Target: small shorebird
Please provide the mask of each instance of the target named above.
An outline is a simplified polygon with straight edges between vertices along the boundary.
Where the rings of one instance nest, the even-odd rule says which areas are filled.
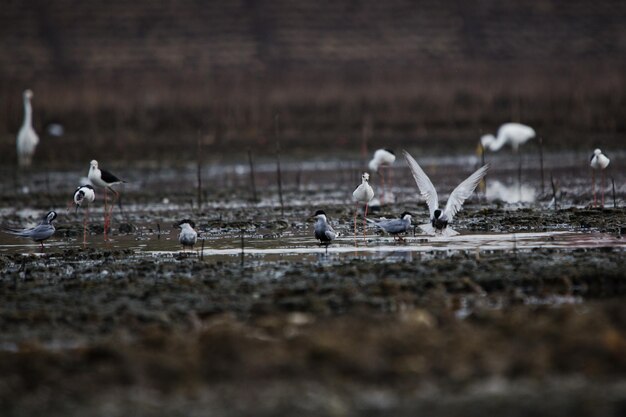
[[[509,144],[515,152],[520,146],[536,136],[535,130],[532,127],[518,123],[504,123],[498,130],[497,137],[495,137],[491,134],[483,135],[480,141],[483,148],[495,152],[501,149],[505,144]]]
[[[407,233],[411,226],[412,214],[406,210],[398,219],[391,219],[381,218],[376,220],[367,218],[367,221],[377,226],[386,232],[394,237],[394,239],[405,240],[399,235],[402,233]]]
[[[396,161],[396,156],[392,149],[379,149],[375,151],[373,158],[369,163],[369,170],[380,174],[382,183],[381,204],[384,204],[385,188],[385,177],[384,170],[389,168]],[[389,178],[390,188],[392,188],[392,183],[391,170],[389,170]]]
[[[52,236],[55,232],[55,228],[52,223],[56,218],[58,214],[54,211],[49,211],[39,224],[33,228],[21,230],[4,227],[5,232],[20,237],[33,239],[32,240],[41,244],[41,249],[44,250],[43,242]]]
[[[601,206],[604,207],[605,178],[605,170],[608,166],[611,160],[599,149],[595,149],[591,157],[590,161],[590,165],[592,169],[592,185],[594,200],[593,206],[595,207],[597,203],[595,184],[595,171],[600,169],[601,173],[601,187],[602,191],[601,198]]]
[[[446,236],[453,236],[459,233],[448,227],[448,223],[452,221],[457,212],[460,211],[464,202],[473,192],[488,170],[488,164],[481,167],[454,189],[450,195],[443,211],[439,209],[438,196],[433,184],[415,160],[407,151],[403,151],[406,160],[422,196],[425,198],[430,212],[430,222],[419,226],[426,233],[431,234],[440,233]]]
[[[321,245],[325,245],[327,250],[329,244],[333,243],[331,242],[339,235],[334,230],[330,224],[324,211],[322,210],[317,210],[311,218],[317,219],[314,228],[314,232],[315,238],[319,240]]]
[[[104,211],[105,221],[104,228],[105,240],[110,223],[110,218],[114,206],[115,198],[119,197],[119,193],[111,187],[114,185],[125,182],[108,171],[98,168],[98,161],[92,160],[90,163],[90,169],[88,175],[89,181],[95,186],[104,189],[104,202],[105,206]],[[114,197],[113,197],[110,210],[107,211],[107,190],[109,190],[113,193]]]
[[[178,237],[179,242],[182,246],[184,252],[186,247],[190,247],[192,250],[196,243],[198,234],[194,229],[196,224],[191,220],[187,219],[183,219],[174,225],[182,230],[181,231]]]
[[[94,188],[90,185],[82,185],[76,189],[74,194],[73,199],[75,206],[75,212],[77,213],[79,207],[85,205],[85,212],[83,225],[84,227],[83,244],[87,243],[86,242],[87,231],[87,227],[89,212],[89,206],[95,199],[95,193]]]
[[[354,233],[356,238],[356,221],[358,210],[359,203],[365,204],[364,225],[364,239],[365,237],[365,233],[367,212],[369,203],[372,199],[374,195],[374,192],[372,188],[369,184],[369,173],[363,173],[362,178],[362,183],[354,190],[353,194],[353,198],[356,205],[355,209],[354,222]]]
[[[26,90],[23,92],[24,110],[24,121],[18,133],[16,146],[17,144],[18,165],[21,167],[28,167],[31,165],[33,156],[36,148],[39,142],[39,138],[32,125],[32,110],[31,99],[33,96],[32,90]]]

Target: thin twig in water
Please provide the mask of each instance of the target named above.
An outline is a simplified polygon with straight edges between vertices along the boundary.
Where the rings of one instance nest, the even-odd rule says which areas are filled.
[[[541,181],[541,193],[543,196],[545,192],[544,181],[544,173],[543,152],[543,138],[539,136],[539,151],[540,161]]]
[[[198,132],[197,137],[197,190],[198,208],[199,212],[202,208],[202,162],[203,164],[202,157],[202,139],[201,134],[202,133]]]
[[[160,240],[161,230],[160,223],[157,223],[157,239]]]
[[[277,177],[279,197],[281,209],[281,216],[284,216],[284,206],[282,190],[282,180],[280,162],[280,148],[279,125],[279,116],[277,113],[274,120],[275,122],[275,128],[276,150],[277,172]]]
[[[614,208],[617,208],[616,199],[615,184],[614,179],[615,178],[611,177],[612,187],[612,196],[613,200]]]
[[[252,201],[256,203],[258,201],[257,199],[257,195],[255,183],[255,176],[254,167],[251,149],[249,147],[247,150],[249,162],[250,170],[250,177],[252,193]]]
[[[550,177],[552,190],[552,194],[554,203],[554,210],[557,211],[558,209],[558,204],[556,192],[556,185],[552,174],[551,172]]]
[[[245,248],[244,239],[244,231],[243,227],[240,231],[241,235],[241,266],[245,265],[244,264],[244,257],[245,253],[244,246]]]

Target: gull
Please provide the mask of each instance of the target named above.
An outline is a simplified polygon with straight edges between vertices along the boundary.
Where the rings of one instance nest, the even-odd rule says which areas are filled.
[[[595,207],[597,203],[595,184],[595,171],[600,169],[601,173],[601,186],[602,190],[601,201],[601,206],[604,207],[605,176],[605,170],[608,166],[611,160],[599,149],[595,149],[591,157],[590,161],[590,165],[592,169],[592,185],[594,200],[593,206]]]
[[[190,247],[192,250],[196,243],[198,234],[194,229],[196,224],[191,220],[187,219],[184,219],[180,221],[174,226],[182,229],[178,237],[179,242],[182,246],[184,252],[186,247]]]
[[[18,163],[19,167],[28,167],[31,165],[33,156],[36,148],[39,142],[39,138],[32,125],[32,110],[31,99],[33,96],[32,90],[26,90],[23,92],[24,110],[24,121],[18,133],[16,145],[17,145]]]
[[[114,205],[114,199],[119,197],[119,193],[111,187],[114,185],[125,182],[108,171],[99,168],[97,159],[90,162],[90,169],[88,175],[88,179],[93,185],[104,189],[104,205],[105,203],[104,212],[105,219],[104,230],[105,238],[106,240],[107,230],[110,224],[110,218]],[[110,190],[114,195],[110,210],[107,212],[107,190]]]
[[[365,219],[367,215],[368,205],[374,196],[374,192],[372,188],[369,184],[369,175],[367,172],[362,174],[362,183],[354,190],[353,194],[353,198],[356,205],[355,209],[354,222],[354,233],[356,238],[356,221],[359,203],[365,203],[364,226],[366,229],[366,223]],[[364,230],[364,239],[365,237],[365,229]]]
[[[20,230],[11,228],[3,228],[5,232],[20,237],[33,239],[32,240],[41,244],[41,249],[44,250],[43,242],[52,236],[55,232],[55,228],[52,223],[56,218],[58,214],[54,211],[49,211],[39,224],[33,228]]]
[[[486,175],[489,166],[488,163],[477,170],[451,192],[444,210],[439,209],[439,205],[437,193],[431,181],[411,155],[407,151],[403,151],[404,155],[421,194],[426,200],[430,214],[430,222],[419,226],[425,233],[430,234],[440,233],[445,236],[453,236],[459,233],[448,227],[448,226],[458,211],[460,211],[465,200],[471,195],[482,178]]]
[[[379,149],[375,151],[373,158],[369,163],[369,170],[375,172],[380,173],[382,182],[381,204],[384,204],[385,186],[385,179],[384,168],[388,168],[396,161],[396,156],[392,149]],[[391,171],[389,171],[390,175],[390,188],[392,187],[391,176]]]
[[[325,245],[327,250],[329,244],[339,235],[332,227],[328,221],[326,214],[323,210],[317,210],[311,218],[315,218],[316,222],[314,228],[314,234],[316,239],[320,241],[320,245]]]
[[[87,225],[89,213],[89,206],[95,199],[95,193],[94,188],[90,185],[83,185],[76,188],[73,199],[75,206],[75,212],[77,212],[79,207],[83,205],[86,207],[85,212],[83,226],[84,226],[83,243],[84,244],[86,243],[87,229]]]
[[[404,240],[399,235],[399,234],[408,232],[411,226],[412,214],[406,210],[398,219],[391,219],[381,218],[376,220],[367,218],[367,221],[377,226],[394,237],[394,241],[397,237],[400,240]]]

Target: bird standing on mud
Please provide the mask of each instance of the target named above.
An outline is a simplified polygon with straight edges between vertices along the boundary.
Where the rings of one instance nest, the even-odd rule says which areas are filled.
[[[314,228],[314,232],[315,238],[319,240],[321,245],[325,245],[327,250],[329,244],[333,243],[331,242],[339,235],[334,230],[328,221],[325,212],[322,210],[317,210],[311,218],[315,218],[316,222]]]
[[[384,204],[385,190],[385,177],[384,170],[389,168],[395,162],[396,158],[395,153],[390,149],[379,149],[375,151],[373,158],[369,163],[369,170],[380,174],[382,183],[381,204]],[[390,188],[392,188],[391,177],[391,171],[389,171],[390,182]]]
[[[406,160],[422,196],[425,198],[430,212],[430,222],[419,226],[425,233],[430,234],[439,233],[447,237],[456,235],[459,233],[448,227],[448,223],[452,221],[456,213],[460,211],[464,202],[473,192],[482,178],[486,175],[489,165],[485,165],[480,168],[471,175],[452,191],[449,197],[445,208],[443,211],[439,209],[438,196],[433,184],[415,160],[407,151],[403,151]]]
[[[29,238],[36,242],[41,244],[41,249],[44,250],[43,242],[52,236],[55,232],[55,228],[52,223],[56,218],[58,214],[54,211],[49,211],[39,224],[33,228],[21,230],[9,228],[3,228],[5,232],[20,237]]]
[[[95,193],[94,188],[90,185],[82,185],[76,189],[74,194],[73,199],[75,206],[75,213],[82,204],[86,207],[85,212],[83,226],[84,226],[83,243],[84,245],[86,243],[87,227],[88,218],[89,214],[89,206],[95,199]]]
[[[394,237],[394,239],[405,240],[399,235],[402,233],[407,233],[411,226],[412,214],[406,211],[397,219],[387,219],[383,218],[375,220],[367,218],[367,221],[377,226],[386,232]]]
[[[39,142],[39,138],[32,125],[32,106],[30,101],[33,96],[32,90],[26,90],[23,92],[24,110],[24,120],[17,137],[17,147],[18,163],[19,167],[28,167],[31,165],[33,156],[36,148]]]
[[[592,186],[594,199],[593,206],[595,207],[597,206],[597,202],[595,184],[595,171],[600,169],[601,173],[601,188],[602,192],[601,197],[601,207],[604,207],[605,178],[605,170],[608,166],[611,160],[599,149],[595,149],[591,157],[590,161],[590,165],[592,169]]]
[[[368,205],[374,196],[374,192],[372,188],[369,184],[369,173],[363,173],[362,178],[362,183],[354,190],[353,194],[353,198],[356,205],[355,209],[354,222],[354,234],[356,238],[356,221],[358,210],[359,203],[365,203],[364,222],[364,237],[365,239],[366,227],[366,223],[365,219],[367,215]]]
[[[179,242],[182,246],[183,250],[187,247],[193,248],[197,241],[197,233],[194,229],[196,224],[191,220],[187,219],[183,219],[175,225],[177,227],[181,229],[181,231],[178,237]]]
[[[104,205],[105,203],[104,211],[105,221],[104,228],[105,240],[110,223],[110,218],[114,205],[115,198],[119,198],[119,193],[111,187],[114,185],[125,182],[108,171],[98,168],[98,161],[92,160],[90,163],[90,169],[88,175],[89,181],[95,186],[104,189]],[[107,190],[110,190],[114,196],[112,201],[110,210],[107,210]]]

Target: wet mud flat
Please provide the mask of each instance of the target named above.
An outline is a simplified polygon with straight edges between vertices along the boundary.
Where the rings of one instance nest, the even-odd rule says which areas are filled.
[[[206,243],[205,252],[182,253],[169,230],[157,238],[153,222],[142,221],[144,214],[129,214],[131,229],[121,234],[119,221],[108,245],[101,244],[101,234],[92,234],[86,249],[79,244],[83,227],[78,219],[66,221],[45,254],[36,254],[32,247],[5,248],[0,253],[0,408],[9,416],[52,415],[199,415],[209,412],[213,415],[366,415],[383,412],[398,415],[486,415],[622,415],[626,409],[626,262],[622,237],[626,216],[624,209],[511,210],[471,203],[459,216],[457,228],[465,239],[488,230],[496,236],[508,233],[518,238],[493,249],[484,244],[464,247],[415,235],[400,244],[370,230],[367,243],[352,241],[350,210],[334,206],[336,227],[347,234],[326,252],[313,242],[303,208],[292,207],[284,218],[274,206],[250,211],[226,210],[218,218],[213,211],[198,222]],[[245,256],[228,251],[239,246],[239,231],[245,230]],[[525,243],[521,236],[526,231],[542,236]],[[164,224],[179,213],[160,212]],[[281,246],[279,253],[269,252],[268,241]],[[570,234],[544,234],[556,228]]]

